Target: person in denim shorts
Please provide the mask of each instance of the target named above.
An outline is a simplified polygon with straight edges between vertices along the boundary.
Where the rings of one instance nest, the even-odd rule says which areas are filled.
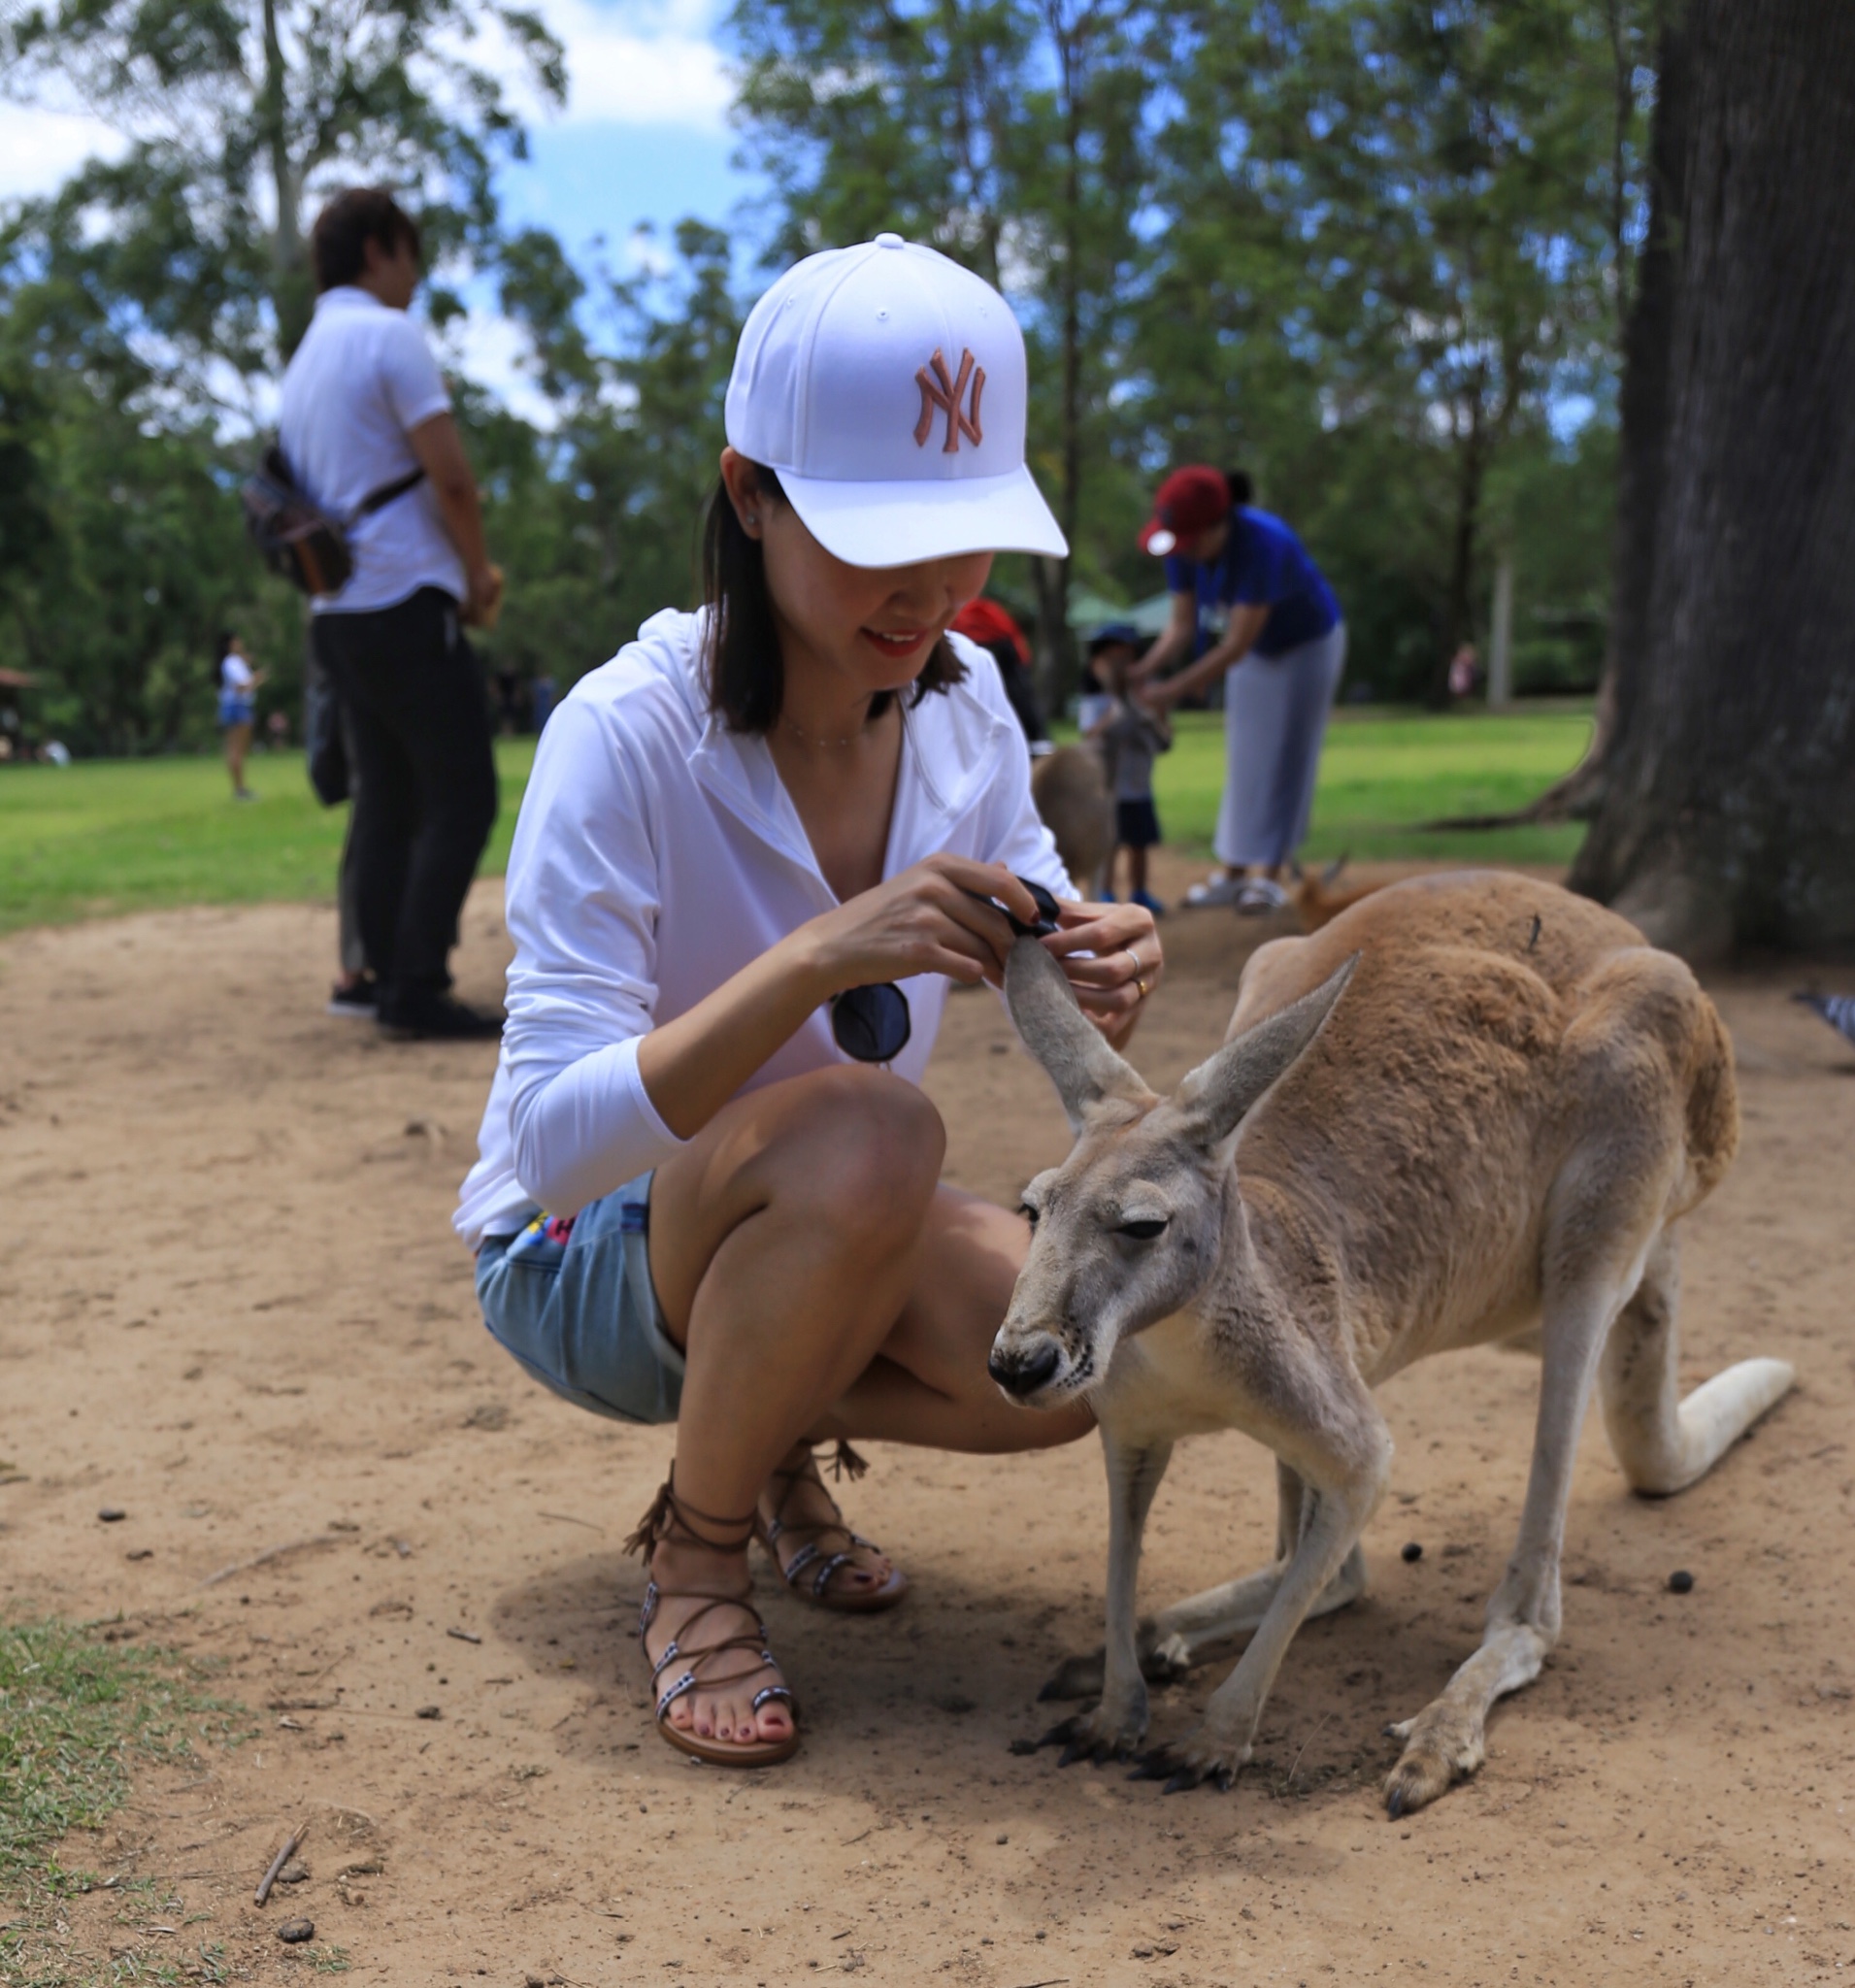
[[[675,1467],[633,1536],[650,1568],[641,1634],[661,1733],[677,1748],[727,1766],[770,1765],[798,1745],[797,1708],[751,1601],[750,1540],[808,1603],[845,1611],[892,1607],[908,1586],[898,1566],[849,1530],[814,1468],[812,1443],[863,1438],[977,1451],[1031,1449],[1074,1440],[1092,1426],[1086,1406],[1036,1412],[1007,1400],[985,1366],[1029,1238],[1022,1216],[940,1184],[944,1128],[919,1085],[950,982],[999,982],[1017,921],[1037,931],[1110,1041],[1124,1042],[1162,968],[1151,917],[1138,907],[1078,905],[1031,800],[1028,753],[991,657],[948,627],[984,584],[997,547],[1062,555],[1064,542],[1026,467],[1023,338],[999,293],[936,251],[888,237],[808,258],[775,283],[745,326],[727,397],[727,447],[705,528],[703,612],[660,613],[561,702],[541,739],[509,860],[505,913],[514,947],[500,1061],[458,1212],[489,1329],[526,1370],[569,1402],[620,1422],[677,1421]]]

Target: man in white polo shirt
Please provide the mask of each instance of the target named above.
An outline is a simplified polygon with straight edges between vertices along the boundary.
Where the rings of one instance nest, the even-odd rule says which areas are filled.
[[[390,1034],[440,1039],[496,1035],[502,1023],[452,999],[447,962],[461,907],[496,813],[497,789],[484,687],[463,628],[495,613],[501,581],[486,553],[478,492],[440,371],[420,329],[406,314],[421,273],[417,227],[383,189],[353,188],[334,198],[316,218],[311,241],[319,295],[314,319],[282,381],[279,439],[296,480],[322,509],[345,519],[354,568],[341,591],[313,602],[315,654],[346,707],[355,757],[354,851],[357,904],[365,950],[379,981],[379,1021]]]

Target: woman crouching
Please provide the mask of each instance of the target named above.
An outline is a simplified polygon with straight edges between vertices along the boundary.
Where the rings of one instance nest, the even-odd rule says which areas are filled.
[[[538,751],[508,867],[509,1026],[456,1227],[478,1252],[478,1289],[490,1331],[530,1372],[574,1403],[625,1421],[678,1422],[675,1468],[636,1536],[650,1570],[641,1634],[664,1738],[707,1761],[759,1767],[797,1748],[797,1708],[751,1602],[747,1544],[757,1539],[800,1596],[827,1609],[871,1610],[899,1602],[908,1582],[887,1555],[850,1532],[818,1475],[812,1445],[854,1437],[994,1453],[1063,1443],[1091,1427],[1086,1408],[1039,1415],[1007,1404],[985,1363],[1028,1242],[1020,1217],[940,1184],[944,1129],[919,1087],[950,980],[998,982],[1017,924],[1037,928],[1110,1042],[1124,1042],[1162,968],[1151,918],[1141,907],[1078,905],[1032,804],[1023,740],[985,652],[946,631],[1002,550],[1067,551],[1023,461],[1026,388],[1023,339],[999,294],[933,250],[889,237],[808,258],[777,282],[748,317],[732,371],[720,483],[706,523],[704,610],[659,614],[556,710]]]

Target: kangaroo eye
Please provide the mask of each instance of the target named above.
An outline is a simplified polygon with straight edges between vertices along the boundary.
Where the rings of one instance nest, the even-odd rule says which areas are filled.
[[[1036,1228],[1039,1217],[1039,1210],[1026,1201],[1019,1205],[1018,1212],[1023,1215],[1032,1229]]]
[[[1169,1224],[1164,1219],[1129,1221],[1120,1226],[1118,1233],[1132,1240],[1143,1242],[1152,1241],[1161,1235]]]

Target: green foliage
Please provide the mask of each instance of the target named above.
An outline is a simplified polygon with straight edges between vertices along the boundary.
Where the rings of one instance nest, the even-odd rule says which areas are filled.
[[[698,526],[723,442],[722,402],[743,315],[730,286],[730,239],[698,221],[684,220],[675,232],[676,261],[665,276],[612,284],[603,299],[622,329],[621,355],[596,354],[571,317],[582,287],[547,238],[524,244],[521,276],[505,278],[504,305],[534,333],[538,381],[561,409],[561,425],[547,438],[474,396],[463,414],[472,453],[485,486],[487,538],[509,575],[508,606],[498,629],[479,641],[492,667],[552,677],[559,691],[610,656],[656,611],[695,604]]]
[[[332,902],[347,811],[324,811],[309,791],[299,752],[252,755],[247,775],[261,798],[252,805],[234,804],[223,765],[193,756],[133,761],[83,761],[69,768],[31,767],[0,771],[0,931],[94,915],[193,904],[282,901]],[[501,874],[533,753],[532,740],[499,741],[500,813],[482,863],[486,874]]]
[[[213,736],[217,634],[223,627],[242,630],[256,656],[280,675],[271,699],[285,698],[299,674],[300,617],[294,597],[262,576],[245,542],[237,503],[215,447],[199,430],[142,422],[79,381],[52,379],[38,426],[26,515],[35,543],[29,555],[0,569],[0,662],[26,669],[42,685],[26,707],[34,736],[59,738],[78,752],[122,752],[208,744]]]
[[[1294,521],[1334,580],[1354,630],[1352,678],[1395,697],[1428,692],[1457,641],[1485,627],[1490,536],[1506,538],[1515,520],[1494,499],[1517,453],[1533,465],[1529,536],[1516,546],[1520,574],[1532,575],[1592,484],[1580,468],[1588,447],[1609,462],[1607,403],[1572,449],[1551,445],[1546,419],[1564,395],[1607,388],[1640,194],[1638,6],[1561,0],[1413,7],[1405,0],[1284,0],[1239,17],[1209,4],[1186,10],[1166,50],[1182,109],[1165,129],[1161,201],[1170,216],[1143,322],[1143,426],[1170,457],[1244,465],[1257,477],[1262,502]],[[1579,592],[1607,584],[1607,551]],[[1608,494],[1603,487],[1595,523],[1607,543]],[[1522,594],[1520,627],[1546,596]]]
[[[42,277],[84,284],[118,329],[140,333],[139,359],[209,401],[214,361],[244,376],[272,372],[300,339],[313,304],[305,207],[340,184],[375,182],[396,186],[421,211],[429,262],[456,250],[493,256],[497,236],[494,160],[524,152],[523,131],[509,107],[504,79],[512,65],[526,68],[544,94],[564,101],[563,52],[533,13],[493,0],[379,0],[366,7],[327,7],[318,0],[0,0],[0,69],[13,95],[30,90],[78,101],[130,134],[133,148],[119,164],[88,164],[50,202],[29,203],[23,215]],[[484,60],[470,59],[484,37],[503,45]]]
[[[1023,319],[1032,363],[1031,458],[1075,547],[1072,562],[1001,559],[994,584],[1035,623],[1046,687],[1067,688],[1070,590],[1131,602],[1161,584],[1133,536],[1165,467],[1192,458],[1246,468],[1332,578],[1351,627],[1348,683],[1390,701],[1429,696],[1457,639],[1484,634],[1497,551],[1515,557],[1516,680],[1524,690],[1588,689],[1602,661],[1607,618],[1616,333],[1639,229],[1648,0],[1284,0],[1245,13],[1196,0],[1165,12],[1105,0],[745,0],[733,16],[745,149],[776,189],[759,247],[769,269],[812,247],[901,227],[1003,282]],[[236,624],[269,677],[259,713],[297,709],[302,609],[244,547],[234,488],[250,449],[246,384],[276,370],[300,319],[305,203],[337,178],[379,177],[417,192],[441,277],[427,302],[439,324],[463,308],[447,281],[466,266],[490,271],[552,416],[538,428],[461,381],[456,395],[510,592],[485,660],[563,689],[662,607],[692,599],[697,531],[721,441],[721,397],[744,305],[731,281],[742,243],[686,221],[647,275],[623,282],[576,266],[545,229],[499,230],[490,169],[521,141],[503,91],[512,51],[560,87],[559,51],[528,17],[483,0],[411,0],[332,15],[315,0],[279,0],[270,40],[260,0],[0,0],[11,89],[72,92],[118,116],[137,148],[119,165],[93,165],[0,228],[0,663],[38,675],[28,725],[88,753],[197,748],[211,742],[215,631]],[[1593,410],[1571,442],[1553,436],[1573,399]]]

